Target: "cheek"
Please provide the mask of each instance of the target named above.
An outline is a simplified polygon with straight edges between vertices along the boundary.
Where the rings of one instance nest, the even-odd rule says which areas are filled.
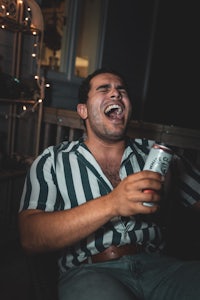
[[[99,120],[101,116],[99,107],[94,105],[93,103],[93,106],[89,106],[88,109],[88,116],[91,120],[95,121]]]
[[[128,113],[129,119],[132,115],[132,103],[129,101],[127,101],[126,106],[128,110]]]
[[[100,115],[97,111],[93,111],[90,116],[90,119],[93,124],[96,123],[94,124],[98,124],[102,123],[102,119]]]

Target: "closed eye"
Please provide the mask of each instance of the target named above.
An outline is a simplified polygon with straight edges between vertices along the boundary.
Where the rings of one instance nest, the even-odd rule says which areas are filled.
[[[104,92],[109,91],[110,87],[110,85],[106,85],[108,84],[100,86],[97,88],[97,91],[101,91]]]
[[[97,89],[97,91],[107,92],[108,91],[111,89],[110,85],[102,85],[104,86],[99,86]],[[126,89],[123,87],[120,86],[116,88],[121,94],[125,94],[126,96],[127,92]]]

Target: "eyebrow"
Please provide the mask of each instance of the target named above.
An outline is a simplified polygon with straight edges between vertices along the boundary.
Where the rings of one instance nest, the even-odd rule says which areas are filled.
[[[108,88],[112,86],[109,84],[103,84],[105,85],[99,85],[101,86],[97,87],[96,91],[97,90],[104,88]],[[123,85],[119,85],[115,88],[120,89],[125,89],[126,90],[125,86]]]

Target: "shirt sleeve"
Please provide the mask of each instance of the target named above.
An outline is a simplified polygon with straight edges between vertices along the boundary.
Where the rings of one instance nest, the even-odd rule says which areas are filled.
[[[50,148],[45,149],[42,154],[37,157],[31,166],[27,174],[25,181],[21,198],[19,211],[27,209],[38,209],[46,211],[52,211],[56,209],[58,198],[58,194],[55,173],[54,158],[54,154],[53,147],[48,147]]]
[[[176,185],[177,190],[181,200],[184,206],[189,206],[193,205],[197,202],[200,201],[200,170],[192,163],[189,160],[182,156],[177,156],[175,155],[173,163],[173,178],[175,178],[174,182]]]

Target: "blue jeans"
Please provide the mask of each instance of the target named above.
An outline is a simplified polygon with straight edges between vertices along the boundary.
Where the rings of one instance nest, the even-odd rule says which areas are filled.
[[[59,292],[59,300],[136,300],[140,299],[151,300],[200,300],[200,261],[182,261],[159,254],[152,254],[143,253],[131,256],[125,256],[120,259],[101,263],[91,264],[84,264],[79,267],[75,267],[71,269],[65,274],[61,274],[58,286]]]

